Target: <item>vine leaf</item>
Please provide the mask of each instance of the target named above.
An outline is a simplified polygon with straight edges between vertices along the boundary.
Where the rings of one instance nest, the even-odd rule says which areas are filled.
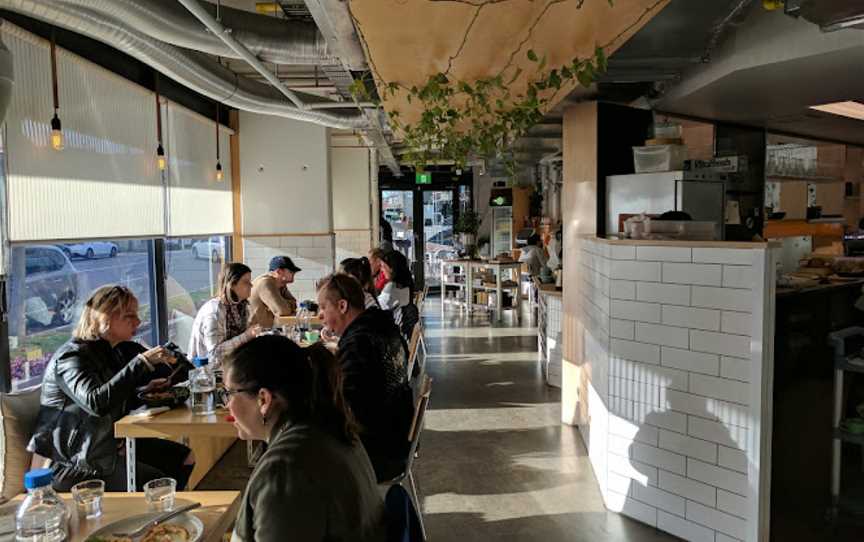
[[[527,52],[527,57],[530,61],[535,62],[539,61],[536,53],[533,49],[529,49]]]

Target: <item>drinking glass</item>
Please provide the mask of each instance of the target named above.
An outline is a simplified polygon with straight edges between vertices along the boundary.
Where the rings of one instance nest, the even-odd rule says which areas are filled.
[[[81,482],[73,486],[71,490],[79,515],[83,515],[88,519],[99,517],[102,513],[102,500],[104,493],[105,481],[93,479]]]
[[[147,482],[144,486],[144,490],[145,500],[148,504],[149,510],[157,512],[163,512],[172,510],[174,508],[176,488],[176,480],[172,478],[159,478]]]

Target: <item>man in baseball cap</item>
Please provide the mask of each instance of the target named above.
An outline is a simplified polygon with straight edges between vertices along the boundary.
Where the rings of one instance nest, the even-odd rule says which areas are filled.
[[[297,301],[289,291],[286,285],[293,283],[295,274],[302,270],[287,256],[276,256],[271,259],[268,272],[254,279],[249,304],[249,326],[258,324],[267,329],[272,328],[276,316],[291,316],[295,314],[297,309]]]

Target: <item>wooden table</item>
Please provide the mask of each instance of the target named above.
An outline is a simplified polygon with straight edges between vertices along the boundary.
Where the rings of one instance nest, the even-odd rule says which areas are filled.
[[[202,507],[188,512],[200,519],[204,526],[203,542],[220,542],[225,534],[231,527],[237,515],[241,500],[241,493],[237,491],[177,492],[175,506],[178,507],[195,502],[201,503]],[[60,494],[70,509],[70,536],[67,542],[83,542],[92,533],[104,526],[127,517],[146,513],[147,507],[142,493],[118,493],[108,492],[103,498],[103,512],[100,517],[88,520],[78,515],[70,493]],[[25,495],[19,495],[6,506],[17,507]]]
[[[135,474],[136,438],[161,438],[183,441],[195,452],[196,464],[187,486],[192,489],[215,464],[237,439],[237,432],[232,422],[227,421],[228,410],[218,408],[214,414],[206,415],[193,415],[189,407],[185,405],[151,417],[127,416],[116,422],[114,427],[115,437],[126,439],[127,468],[127,489],[134,493],[136,486]]]
[[[279,316],[274,319],[274,327],[281,326],[292,326],[297,324],[298,320],[297,316]],[[323,323],[317,316],[309,318],[310,325],[319,326],[323,325]]]

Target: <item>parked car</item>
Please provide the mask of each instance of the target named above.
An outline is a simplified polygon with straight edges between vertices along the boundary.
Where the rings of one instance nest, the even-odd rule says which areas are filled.
[[[224,261],[225,255],[224,240],[219,237],[213,237],[208,240],[204,240],[196,242],[192,245],[192,254],[195,259],[208,259],[213,263]]]
[[[80,258],[93,259],[103,257],[115,257],[119,251],[118,245],[112,242],[104,241],[93,241],[71,244],[64,244],[59,247],[71,258]]]
[[[13,273],[10,286],[11,326],[10,333],[18,333],[14,327],[20,320],[19,314],[24,314],[26,330],[34,326],[53,327],[70,324],[75,318],[79,294],[78,272],[64,252],[59,247],[48,245],[35,245],[24,248],[25,269],[24,292],[20,292],[21,280]],[[13,258],[21,253],[15,252]]]

